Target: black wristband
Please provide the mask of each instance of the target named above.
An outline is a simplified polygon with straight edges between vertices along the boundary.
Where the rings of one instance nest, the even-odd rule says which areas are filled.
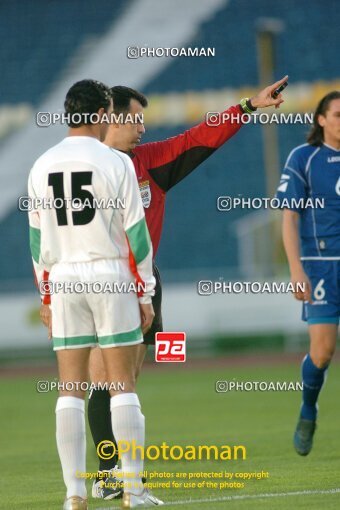
[[[247,99],[246,104],[249,109],[254,112],[258,109],[257,108],[252,106],[251,101],[250,99]]]

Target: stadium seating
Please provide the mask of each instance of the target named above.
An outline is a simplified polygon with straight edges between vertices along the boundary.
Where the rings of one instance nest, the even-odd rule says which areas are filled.
[[[1,46],[2,72],[1,104],[8,103],[13,104],[23,102],[28,102],[37,106],[51,86],[63,71],[79,47],[90,38],[101,36],[112,22],[120,13],[126,3],[122,0],[115,0],[114,4],[109,0],[101,0],[100,8],[94,3],[84,10],[82,0],[75,0],[71,2],[64,0],[46,2],[42,0],[36,0],[27,4],[19,0],[0,3],[0,27],[2,38]],[[13,26],[17,27],[15,37],[11,31]]]
[[[318,1],[308,2],[308,24],[306,20],[306,6],[291,0],[279,3],[269,3],[265,0],[253,0],[251,10],[246,0],[231,0],[213,19],[204,23],[190,46],[207,46],[216,48],[216,55],[225,54],[225,65],[216,64],[215,58],[187,58],[175,59],[143,88],[146,94],[157,93],[211,90],[227,87],[254,86],[258,83],[254,27],[255,17],[267,16],[278,17],[285,23],[285,31],[278,36],[276,52],[277,61],[276,76],[289,72],[292,82],[314,81],[321,77],[327,81],[337,77],[338,46],[335,40],[338,35],[335,12],[337,1],[329,0],[323,2],[328,8],[321,9]],[[158,262],[165,275],[170,271],[173,279],[185,279],[191,269],[205,268],[209,271],[225,268],[236,275],[238,260],[237,246],[233,222],[246,212],[239,210],[223,213],[217,211],[216,200],[219,195],[265,196],[261,128],[257,126],[246,126],[229,142],[206,161],[201,167],[169,193],[163,237],[158,256]],[[0,5],[0,27],[2,35],[2,93],[0,105],[24,102],[37,105],[57,80],[83,43],[91,37],[100,37],[128,3],[121,0],[114,1],[114,11],[110,0],[102,0],[100,8],[82,9],[82,0],[52,2],[34,1],[28,9],[17,9],[22,3],[18,0]],[[0,223],[0,249],[3,263],[0,267],[0,291],[4,288],[23,289],[31,279],[32,272],[28,244],[27,218],[14,207]],[[292,147],[304,141],[306,126],[280,126],[279,131],[281,165]],[[187,129],[188,125],[174,128],[149,129],[143,141],[163,139]],[[15,39],[9,32],[14,16],[17,30]],[[239,30],[239,23],[247,20],[252,30]],[[321,35],[327,29],[327,38]]]
[[[225,65],[216,65],[214,57],[173,59],[170,65],[145,88],[146,93],[191,90],[217,89],[227,87],[236,87],[242,85],[254,85],[258,84],[256,45],[256,21],[260,18],[270,17],[280,19],[284,24],[284,31],[277,36],[276,54],[277,76],[289,74],[291,83],[314,81],[318,79],[330,79],[338,77],[339,72],[336,64],[338,47],[338,4],[337,0],[328,0],[321,5],[317,0],[308,1],[308,23],[305,3],[288,0],[284,2],[268,2],[268,0],[253,0],[250,7],[248,0],[231,0],[213,19],[203,24],[200,31],[189,46],[196,47],[215,47],[217,56],[224,56]],[[247,26],[249,30],[239,29],[240,26]]]

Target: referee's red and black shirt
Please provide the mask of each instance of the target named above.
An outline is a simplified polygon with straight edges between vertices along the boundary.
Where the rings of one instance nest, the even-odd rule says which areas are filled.
[[[163,141],[147,143],[137,147],[129,154],[134,164],[140,189],[148,227],[153,245],[153,256],[155,256],[159,245],[164,218],[165,198],[168,191],[188,175],[238,131],[242,125],[241,119],[243,112],[241,105],[231,107],[221,114],[222,122],[218,125],[209,125],[205,121],[178,135],[167,139]]]

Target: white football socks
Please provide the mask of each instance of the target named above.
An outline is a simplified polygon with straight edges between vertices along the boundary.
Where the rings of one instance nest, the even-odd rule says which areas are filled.
[[[120,441],[128,443],[131,448],[125,453],[121,453],[121,461],[124,486],[129,493],[140,494],[143,490],[143,485],[141,479],[141,474],[143,470],[143,462],[140,449],[133,449],[133,443],[144,448],[145,440],[145,419],[141,411],[140,403],[137,394],[133,393],[126,393],[111,397],[111,401],[110,405],[111,411],[111,418],[113,433],[118,445]],[[133,472],[134,476],[130,476]]]
[[[85,478],[80,478],[78,474],[86,472],[86,447],[85,424],[85,403],[83,399],[70,396],[62,396],[58,398],[56,408],[56,432],[57,446],[62,468],[64,481],[67,489],[67,498],[74,496],[78,496],[85,498],[87,494],[85,483]]]

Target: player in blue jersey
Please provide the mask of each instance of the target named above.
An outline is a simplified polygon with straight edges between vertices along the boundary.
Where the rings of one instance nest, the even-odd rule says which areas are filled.
[[[340,312],[340,91],[333,91],[325,96],[319,103],[315,112],[313,125],[306,144],[297,147],[290,153],[283,171],[277,193],[278,199],[285,199],[283,214],[283,241],[289,264],[292,283],[305,283],[305,292],[296,292],[295,297],[303,302],[302,319],[308,323],[310,342],[310,351],[302,361],[303,400],[299,418],[294,437],[294,446],[298,454],[307,455],[311,451],[316,424],[318,407],[317,400],[336,346]],[[301,199],[315,201],[315,207],[304,207],[300,204],[295,204]],[[317,207],[316,198],[320,202],[324,201],[324,207]]]

